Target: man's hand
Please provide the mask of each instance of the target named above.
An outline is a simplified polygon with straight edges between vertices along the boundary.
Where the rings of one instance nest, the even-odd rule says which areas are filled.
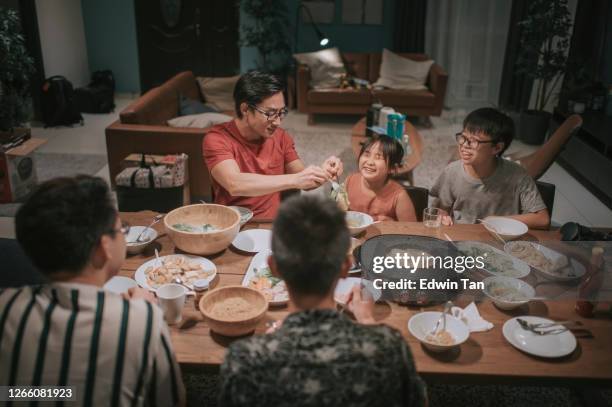
[[[353,314],[358,322],[364,324],[375,324],[376,322],[373,315],[374,307],[374,302],[370,295],[368,298],[363,298],[360,284],[354,285],[347,302],[348,308]]]
[[[322,165],[323,170],[327,173],[327,178],[332,179],[336,179],[343,174],[343,166],[342,162],[338,157],[334,156],[330,156],[330,157],[326,159]]]
[[[327,181],[327,177],[325,171],[319,167],[311,165],[302,171],[298,173],[294,174],[295,178],[294,185],[295,188],[303,190],[308,190],[313,189],[318,187],[322,184]]]
[[[153,304],[157,304],[157,299],[153,293],[148,290],[144,289],[140,287],[131,287],[126,293],[122,293],[124,298],[130,300],[139,299],[143,299]]]

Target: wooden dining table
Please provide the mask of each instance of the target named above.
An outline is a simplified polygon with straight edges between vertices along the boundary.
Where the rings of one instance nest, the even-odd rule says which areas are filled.
[[[552,301],[532,301],[517,310],[503,312],[487,300],[478,300],[477,305],[482,317],[493,324],[494,328],[486,332],[471,333],[468,340],[450,352],[433,353],[424,348],[407,330],[407,321],[415,314],[424,310],[442,310],[440,305],[421,307],[400,305],[393,302],[378,302],[375,307],[375,319],[396,329],[402,334],[412,350],[417,370],[424,379],[434,382],[477,384],[569,385],[574,386],[588,385],[612,387],[612,317],[607,309],[599,306],[593,318],[584,318],[575,313],[575,298]],[[532,356],[513,347],[502,335],[502,327],[505,321],[519,315],[540,316],[555,320],[571,320],[581,322],[581,328],[589,333],[589,337],[578,337],[576,350],[566,357],[549,359]],[[185,370],[219,366],[222,362],[228,347],[235,339],[222,336],[210,331],[190,296],[185,306],[182,324],[170,327],[173,347],[178,361]],[[362,241],[381,234],[400,234],[429,236],[444,239],[445,234],[455,241],[467,240],[492,241],[493,237],[480,225],[456,225],[448,227],[428,228],[418,222],[383,222],[371,226],[358,238]],[[206,257],[216,264],[217,274],[210,288],[241,283],[253,256],[230,247],[220,253]],[[154,249],[158,249],[161,256],[179,253],[165,233],[163,224],[159,223],[155,227],[160,236],[141,254],[128,257],[120,271],[122,276],[133,277],[139,265],[155,257]],[[270,308],[254,335],[264,334],[267,322],[281,320],[293,310],[289,307]],[[147,225],[156,213],[148,211],[133,213],[121,213],[121,219],[133,225]],[[530,230],[524,239],[544,241],[557,241],[561,238],[557,231],[542,231]],[[243,230],[253,228],[271,228],[271,223],[254,220],[243,226]],[[456,305],[465,306],[469,303],[458,299]]]

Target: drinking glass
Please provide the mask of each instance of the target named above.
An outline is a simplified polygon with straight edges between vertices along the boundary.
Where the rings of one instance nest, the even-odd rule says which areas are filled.
[[[429,207],[424,209],[423,214],[423,220],[424,226],[432,228],[440,228],[442,221],[443,212],[441,209],[433,207]]]

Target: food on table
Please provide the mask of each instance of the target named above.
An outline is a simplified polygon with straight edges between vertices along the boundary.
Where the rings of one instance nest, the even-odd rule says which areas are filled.
[[[496,274],[502,274],[511,277],[518,277],[521,275],[520,271],[515,269],[512,259],[507,255],[495,251],[486,245],[482,245],[477,243],[461,243],[461,251],[466,255],[474,258],[481,257],[485,265],[485,269],[491,273]]]
[[[209,224],[198,225],[194,225],[183,223],[177,223],[172,225],[173,228],[183,232],[196,233],[205,233],[219,230],[219,228],[213,225]]]
[[[288,301],[289,298],[285,283],[283,280],[272,275],[270,268],[267,266],[254,269],[255,274],[248,283],[248,287],[255,289],[263,293],[268,301],[273,302],[283,302]]]
[[[446,346],[453,345],[455,341],[451,333],[445,330],[440,330],[434,334],[430,334],[426,335],[425,340],[433,344]]]
[[[346,211],[349,209],[350,203],[348,198],[348,194],[345,187],[345,183],[341,183],[338,188],[332,190],[331,195],[331,199],[335,201],[342,210]],[[355,227],[359,227],[359,224],[356,226]]]
[[[506,285],[499,283],[494,282],[487,286],[486,288],[489,294],[497,299],[501,301],[510,302],[519,302],[528,301],[529,299],[526,295],[516,288]]]
[[[146,280],[148,285],[155,289],[164,284],[170,283],[177,277],[181,279],[186,286],[191,286],[194,281],[200,279],[206,279],[210,277],[214,274],[214,270],[206,270],[200,262],[195,261],[191,261],[187,258],[180,255],[175,256],[167,256],[161,259],[161,265],[147,267],[145,271]]]
[[[211,309],[210,313],[213,318],[223,320],[245,320],[256,316],[259,311],[252,306],[246,299],[237,296],[226,298],[214,304]]]
[[[522,260],[531,266],[546,273],[554,273],[562,275],[568,274],[561,270],[568,266],[568,260],[566,256],[560,255],[555,260],[551,260],[529,242],[514,242],[510,248],[510,254]]]
[[[357,218],[347,218],[347,226],[350,228],[356,228],[361,227],[362,224],[361,219]]]

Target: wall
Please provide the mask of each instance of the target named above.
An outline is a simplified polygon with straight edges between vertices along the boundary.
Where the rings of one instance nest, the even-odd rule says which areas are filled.
[[[76,88],[88,84],[90,76],[88,58],[80,0],[36,0],[36,5],[45,76],[61,75],[66,77]]]
[[[92,71],[106,69],[111,69],[115,76],[117,93],[140,93],[140,83],[137,40],[136,33],[136,25],[133,0],[81,0],[90,66]]]
[[[329,24],[317,24],[322,33],[330,39],[329,47],[336,47],[345,52],[373,52],[380,51],[384,48],[392,48],[393,42],[393,12],[396,1],[406,1],[404,0],[384,0],[383,11],[383,25],[364,25],[342,24],[342,0],[335,0],[334,22]],[[302,21],[301,16],[298,28],[297,52],[306,52],[315,51],[321,48],[318,43],[318,39],[311,24]],[[258,56],[257,50],[250,47],[241,47],[241,68],[243,72],[256,67]],[[288,8],[288,34],[292,45],[295,37],[295,23],[299,0],[287,0]],[[241,24],[249,21],[248,17],[241,11]]]

